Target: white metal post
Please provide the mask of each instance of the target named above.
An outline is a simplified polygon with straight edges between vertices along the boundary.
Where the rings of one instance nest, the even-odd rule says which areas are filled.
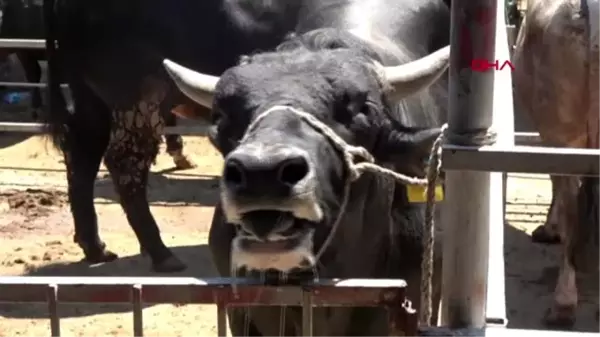
[[[496,216],[502,223],[502,173],[497,173],[466,171],[446,171],[446,200],[442,207],[442,214],[444,234],[443,254],[442,324],[452,328],[481,328],[485,326],[488,273],[489,240],[490,228]],[[449,86],[449,128],[448,143],[459,145],[480,145],[475,139],[468,137],[485,134],[492,126],[494,118],[494,95],[496,72],[493,68],[488,71],[475,71],[471,68],[473,60],[483,60],[493,63],[496,59],[497,0],[456,0],[452,2],[451,17],[451,54]],[[504,27],[504,19],[498,23]],[[505,39],[503,44],[507,49],[507,43]]]

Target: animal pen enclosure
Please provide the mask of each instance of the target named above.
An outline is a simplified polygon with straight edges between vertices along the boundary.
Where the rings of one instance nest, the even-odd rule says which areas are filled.
[[[531,147],[514,144],[536,142],[535,137],[529,134],[515,135],[514,131],[511,76],[509,72],[476,73],[465,67],[457,56],[467,42],[458,33],[458,27],[468,26],[471,32],[471,58],[490,59],[509,59],[503,2],[488,0],[454,1],[451,44],[449,128],[442,154],[442,165],[446,173],[446,201],[442,210],[447,236],[444,248],[444,264],[454,268],[444,268],[443,283],[442,325],[448,328],[428,328],[421,330],[420,334],[467,334],[476,335],[523,334],[566,335],[571,333],[542,332],[505,330],[506,320],[504,286],[503,225],[506,187],[503,172],[598,175],[600,151]],[[265,286],[247,281],[228,279],[138,278],[106,277],[98,278],[52,277],[0,277],[0,302],[47,302],[52,336],[60,336],[60,321],[56,310],[58,302],[113,303],[132,303],[134,335],[143,336],[142,303],[216,303],[218,308],[218,335],[225,336],[225,309],[226,305],[298,305],[303,307],[303,335],[311,336],[312,307],[329,305],[364,306],[382,305],[390,310],[390,335],[417,333],[416,315],[404,298],[404,282],[400,280],[326,280],[300,286]],[[43,125],[31,123],[0,123],[0,131],[41,133]],[[0,46],[14,48],[44,48],[43,40],[0,40]],[[492,15],[491,26],[483,27],[474,20],[475,12],[484,8]],[[186,127],[166,128],[166,133],[195,134],[202,130]],[[496,48],[488,49],[483,47],[491,36]],[[22,87],[43,86],[43,84],[17,84]],[[471,239],[468,245],[461,241],[465,236]],[[467,204],[463,200],[480,200]],[[232,287],[235,283],[238,297]]]

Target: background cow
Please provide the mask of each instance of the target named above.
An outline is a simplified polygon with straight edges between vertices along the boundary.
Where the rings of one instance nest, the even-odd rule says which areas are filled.
[[[170,108],[184,104],[191,104],[174,86],[162,66],[162,60],[167,57],[200,70],[217,75],[237,62],[241,55],[259,49],[269,49],[277,45],[293,25],[300,1],[294,0],[264,3],[259,1],[189,0],[60,0],[45,0],[44,7],[50,75],[49,82],[51,113],[46,119],[56,145],[62,149],[67,167],[68,193],[75,226],[75,239],[82,248],[89,262],[102,262],[114,260],[118,256],[107,249],[99,236],[93,197],[94,182],[102,156],[116,187],[124,212],[140,243],[141,249],[150,255],[155,271],[166,272],[182,270],[186,266],[163,244],[158,227],[150,211],[147,198],[147,184],[149,168],[156,156],[164,123],[161,106]],[[76,113],[70,114],[58,104],[60,92],[58,73],[64,66],[65,77],[71,89]],[[53,42],[58,39],[58,50]]]
[[[1,5],[2,17],[0,28],[0,39],[45,39],[45,33],[43,17],[42,0],[4,0]],[[0,52],[0,61],[5,61],[10,54],[15,53],[23,69],[27,81],[31,83],[39,83],[42,77],[42,69],[39,61],[46,61],[46,51],[41,49],[12,49],[2,48]],[[194,166],[193,162],[183,154],[183,142],[181,136],[177,135],[165,135],[168,154],[172,156],[177,168],[186,169]],[[43,109],[43,102],[40,88],[33,88],[31,99],[31,113],[34,120],[38,118]],[[170,109],[164,109],[165,125],[170,126],[176,126],[176,116],[170,113]],[[56,96],[56,103],[60,110],[64,111],[67,105],[63,96]],[[64,76],[60,68],[56,75],[57,81],[64,82]]]
[[[518,107],[530,116],[545,143],[552,146],[580,148],[598,148],[599,142],[598,33],[598,1],[544,0],[530,0],[527,5],[527,12],[520,30],[513,61],[515,68],[513,76]],[[574,324],[578,298],[577,294],[575,266],[582,267],[587,264],[598,269],[598,179],[584,178],[581,185],[579,177],[561,176],[552,176],[553,199],[545,224],[534,231],[533,240],[541,242],[562,242],[563,255],[553,305],[545,316],[548,324],[570,327]]]
[[[444,73],[448,63],[449,47],[426,56],[448,44],[449,10],[441,0],[372,0],[351,2],[329,1],[303,1],[293,35],[277,47],[276,51],[260,53],[243,58],[241,62],[218,77],[200,73],[170,61],[164,63],[181,90],[199,104],[213,109],[212,141],[225,158],[221,189],[221,201],[215,212],[208,242],[221,275],[273,276],[282,280],[316,276],[330,278],[405,278],[408,283],[409,298],[419,301],[420,287],[424,204],[409,203],[405,186],[381,175],[366,173],[350,186],[348,202],[345,206],[345,183],[349,173],[336,142],[311,122],[313,118],[325,124],[348,143],[366,148],[379,164],[412,176],[423,176],[426,159],[446,117],[447,107],[447,77],[435,82]],[[387,335],[386,312],[382,308],[314,308],[314,335]],[[296,307],[285,309],[275,307],[247,308],[230,311],[231,330],[234,335],[300,335],[301,311]],[[440,249],[436,249],[434,280],[434,314],[439,300]],[[331,244],[324,243],[331,234]],[[336,232],[332,229],[341,220]]]

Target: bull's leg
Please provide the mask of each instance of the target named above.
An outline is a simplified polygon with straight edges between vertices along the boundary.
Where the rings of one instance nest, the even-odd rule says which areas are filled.
[[[35,54],[30,51],[21,51],[17,52],[17,56],[22,67],[26,78],[29,83],[39,83],[41,78],[42,73],[41,68],[39,64]],[[42,108],[42,100],[40,90],[39,88],[33,88],[31,92],[32,93],[31,100],[31,112],[33,120],[37,120],[37,119]]]
[[[571,328],[575,322],[575,315],[577,306],[578,298],[576,282],[576,273],[573,261],[573,246],[574,232],[578,219],[578,213],[577,198],[579,181],[577,177],[571,177],[563,176],[561,177],[556,177],[556,187],[559,198],[555,206],[559,215],[558,227],[562,246],[562,256],[558,280],[554,293],[554,302],[552,307],[546,313],[545,320],[548,325],[563,328]]]
[[[159,106],[162,97],[153,97],[158,95],[149,95],[129,109],[113,111],[111,136],[105,158],[105,163],[110,173],[119,195],[121,204],[129,223],[133,229],[143,250],[149,254],[152,260],[153,269],[158,272],[174,272],[183,270],[187,267],[170,251],[162,241],[158,227],[150,211],[147,195],[147,186],[149,169],[157,154],[161,135],[164,125],[160,115]]]
[[[184,155],[183,150],[183,141],[181,136],[177,134],[169,134],[165,136],[167,153],[172,157],[177,169],[187,169],[196,167],[196,165],[188,156]],[[177,119],[175,115],[170,112],[170,107],[164,107],[166,108],[163,112],[163,117],[165,121],[165,126],[176,126]]]
[[[74,240],[83,250],[87,261],[91,263],[107,262],[116,259],[117,255],[105,248],[105,243],[99,238],[97,218],[93,201],[94,195],[94,184],[101,160],[107,145],[110,131],[110,110],[87,87],[80,83],[70,83],[75,103],[75,112],[70,118],[68,131],[65,136],[62,146],[67,171],[68,191],[71,211],[73,216],[75,231]]]
[[[561,196],[558,192],[557,187],[557,181],[556,181],[559,177],[551,175],[552,189],[552,199],[550,207],[548,211],[546,222],[542,225],[536,228],[532,233],[531,237],[533,242],[549,244],[555,244],[560,243],[560,236],[558,230],[558,226],[559,220],[557,211],[559,207],[556,207],[557,201],[560,203],[562,201],[558,200]]]

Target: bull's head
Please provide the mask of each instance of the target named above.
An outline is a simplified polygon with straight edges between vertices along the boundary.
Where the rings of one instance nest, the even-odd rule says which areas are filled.
[[[392,151],[404,151],[407,159],[415,149],[429,148],[438,130],[397,130],[386,116],[392,104],[429,86],[445,72],[449,57],[449,46],[421,59],[395,67],[384,67],[352,49],[294,50],[256,55],[246,62],[226,71],[220,78],[199,73],[167,60],[164,65],[180,90],[197,103],[212,109],[215,114],[212,137],[225,159],[221,185],[221,200],[226,220],[240,228],[232,244],[232,265],[261,270],[274,269],[286,272],[295,268],[309,268],[315,265],[314,231],[328,231],[339,212],[346,171],[340,153],[325,136],[284,106],[288,106],[311,114],[326,124],[348,143],[363,146],[378,158]],[[252,132],[239,144],[249,125],[256,117],[275,106],[281,107],[260,121]],[[401,152],[394,157],[403,157]]]

